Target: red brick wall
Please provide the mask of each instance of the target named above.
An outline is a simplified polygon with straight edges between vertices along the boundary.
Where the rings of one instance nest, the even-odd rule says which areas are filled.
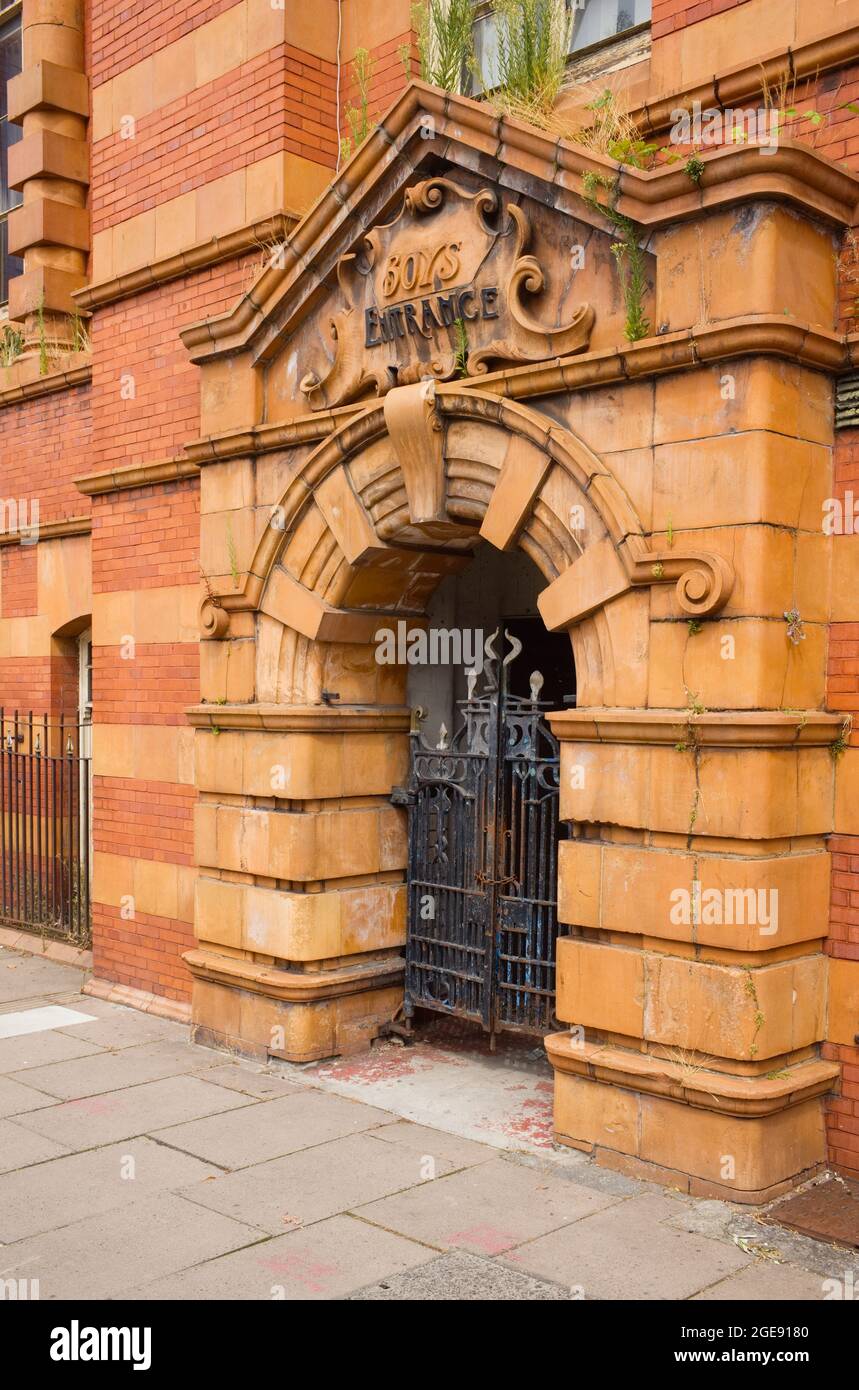
[[[70,641],[66,654],[38,657],[12,657],[0,659],[0,706],[7,712],[17,710],[57,716],[61,712],[71,715],[76,711],[78,703],[78,682],[77,649]]]
[[[178,335],[181,327],[230,308],[254,279],[254,266],[261,259],[249,257],[240,262],[228,262],[100,309],[93,320],[93,438],[89,458],[89,471],[142,461],[152,462],[180,455],[185,444],[199,434],[199,374]]]
[[[0,552],[0,584],[2,588],[2,606],[0,614],[3,618],[36,616],[38,611],[37,590],[37,549],[35,545],[21,545],[15,544],[3,548]]]
[[[92,544],[94,594],[198,584],[199,576],[199,483],[193,479],[104,494],[95,499]],[[136,726],[187,727],[184,711],[199,700],[199,651],[196,643],[136,643],[131,654],[124,655],[119,645],[96,645],[93,652],[93,717],[99,728]],[[194,789],[185,783],[98,776],[94,777],[93,850],[161,863],[192,865]],[[180,955],[192,945],[192,924],[138,912],[127,922],[113,906],[97,902],[94,906],[94,967],[99,978],[175,999],[190,998],[190,977]],[[139,300],[125,306],[137,314]],[[135,636],[131,620],[128,635]]]
[[[370,49],[371,69],[371,80],[369,90],[369,115],[371,123],[375,123],[384,113],[404,88],[408,82],[402,51],[405,45],[409,46],[411,75],[416,78],[420,76],[420,64],[414,33],[409,30]],[[354,62],[350,61],[346,68],[346,79],[343,85],[343,110],[341,114],[341,136],[349,136],[349,126],[344,114],[347,106],[360,106],[360,93],[354,78]]]
[[[2,496],[7,499],[39,498],[39,522],[89,514],[89,500],[77,491],[71,480],[89,471],[91,433],[89,385],[49,394],[3,408],[0,414],[0,458],[2,462]]]
[[[136,590],[199,582],[199,484],[195,479],[103,495],[98,498],[94,509],[92,546],[93,592]]]
[[[657,39],[675,31],[734,8],[749,0],[652,0],[652,38]],[[737,55],[737,62],[741,61],[743,55]]]
[[[99,721],[108,724],[187,726],[185,710],[199,698],[199,649],[195,643],[134,644],[133,656],[124,657],[118,647],[96,647],[93,654],[93,683],[98,695]]]
[[[181,959],[182,954],[194,946],[193,927],[188,923],[137,912],[133,921],[122,919],[119,909],[101,904],[93,904],[93,962],[95,977],[182,1002],[190,999],[190,985],[188,973]]]
[[[278,152],[291,152],[332,168],[336,162],[335,107],[335,66],[287,45],[281,45],[137,121],[135,139],[122,139],[118,132],[93,144],[91,204],[93,234]]]
[[[90,6],[89,46],[91,79],[94,86],[113,77],[231,8],[237,0],[183,0],[178,6],[174,0],[102,0]]]

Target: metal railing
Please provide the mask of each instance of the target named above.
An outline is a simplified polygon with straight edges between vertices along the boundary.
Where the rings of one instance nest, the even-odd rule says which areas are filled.
[[[0,709],[0,922],[85,947],[91,942],[91,725],[64,718]]]

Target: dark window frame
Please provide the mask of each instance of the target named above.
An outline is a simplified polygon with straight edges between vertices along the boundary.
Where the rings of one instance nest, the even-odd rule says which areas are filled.
[[[5,317],[5,307],[8,303],[8,280],[21,273],[23,267],[20,258],[8,255],[7,246],[9,213],[22,202],[20,196],[3,185],[0,189],[0,281],[0,317]],[[0,0],[0,40],[16,30],[21,31],[22,19],[22,0],[16,0],[5,4]],[[0,109],[0,136],[8,129],[18,129],[9,124],[4,91],[3,109]],[[10,147],[13,142],[7,142],[6,149]],[[21,138],[19,132],[15,139]]]

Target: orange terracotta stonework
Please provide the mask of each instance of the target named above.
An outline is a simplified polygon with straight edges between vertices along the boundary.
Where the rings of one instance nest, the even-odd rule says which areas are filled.
[[[555,1136],[608,1164],[748,1202],[771,1196],[824,1163],[823,1100],[839,1070],[819,1054],[826,1032],[826,836],[832,832],[843,717],[824,711],[824,636],[831,603],[825,545],[813,522],[831,483],[831,382],[821,367],[837,346],[834,276],[796,277],[798,259],[828,264],[859,189],[853,178],[799,147],[711,154],[697,193],[675,172],[622,175],[622,205],[647,227],[648,306],[660,335],[618,350],[623,315],[604,222],[581,195],[581,174],[599,161],[510,122],[499,147],[480,106],[413,84],[236,308],[181,335],[202,375],[201,534],[209,591],[202,607],[205,700],[190,713],[197,732],[197,945],[185,958],[194,976],[195,1034],[232,1049],[303,1060],[363,1046],[398,1009],[403,960],[404,815],[388,803],[407,761],[403,669],[376,665],[372,635],[401,615],[420,615],[437,583],[484,541],[501,550],[523,549],[543,574],[539,609],[550,630],[569,633],[579,684],[578,709],[550,717],[561,744],[561,817],[576,827],[561,856],[558,1018],[571,1026],[545,1043],[556,1074]],[[801,607],[806,640],[788,640],[783,612]],[[741,258],[756,268],[739,289],[728,268]],[[584,244],[586,271],[570,281],[570,252]],[[706,910],[726,898],[738,909],[737,921]],[[772,891],[778,918],[753,910]],[[339,691],[337,709],[320,703],[326,689]]]
[[[539,613],[547,630],[568,637],[578,703],[548,716],[560,747],[560,818],[557,1028],[544,1042],[555,1074],[554,1137],[606,1165],[703,1195],[762,1202],[826,1166],[859,1173],[859,736],[859,527],[825,531],[826,506],[859,492],[859,451],[833,418],[838,379],[859,368],[849,288],[859,173],[840,114],[822,140],[705,149],[697,172],[676,161],[645,171],[392,71],[396,44],[412,42],[409,4],[343,0],[340,56],[373,48],[372,133],[349,159],[336,157],[343,120],[334,4],[311,14],[251,0],[192,7],[181,27],[166,0],[139,24],[107,3],[24,0],[24,70],[10,86],[10,114],[24,129],[9,162],[24,199],[9,227],[25,273],[12,282],[9,311],[23,326],[25,352],[0,373],[0,444],[8,494],[43,496],[42,537],[31,553],[0,536],[0,701],[63,706],[71,637],[93,626],[93,993],[189,1019],[197,1041],[254,1057],[307,1061],[363,1049],[398,1015],[403,998],[408,852],[405,812],[390,797],[408,777],[411,712],[405,666],[378,663],[374,634],[405,619],[420,625],[440,583],[468,571],[479,546],[526,556],[540,574]],[[846,73],[859,58],[859,0],[816,24],[763,0],[707,15],[656,0],[650,56],[623,69],[619,89],[644,134],[665,132],[680,93],[706,103],[751,99],[761,75]],[[629,341],[623,269],[613,248],[618,217],[632,223],[641,248],[643,335]],[[46,369],[38,344],[45,312],[58,338]],[[752,30],[769,23],[774,52],[747,52]],[[70,311],[86,317],[86,342],[70,329]]]

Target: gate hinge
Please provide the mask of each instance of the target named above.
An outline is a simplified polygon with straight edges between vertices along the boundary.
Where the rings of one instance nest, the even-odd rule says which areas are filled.
[[[406,787],[393,787],[390,796],[390,801],[392,805],[407,807],[417,805],[417,794]]]

